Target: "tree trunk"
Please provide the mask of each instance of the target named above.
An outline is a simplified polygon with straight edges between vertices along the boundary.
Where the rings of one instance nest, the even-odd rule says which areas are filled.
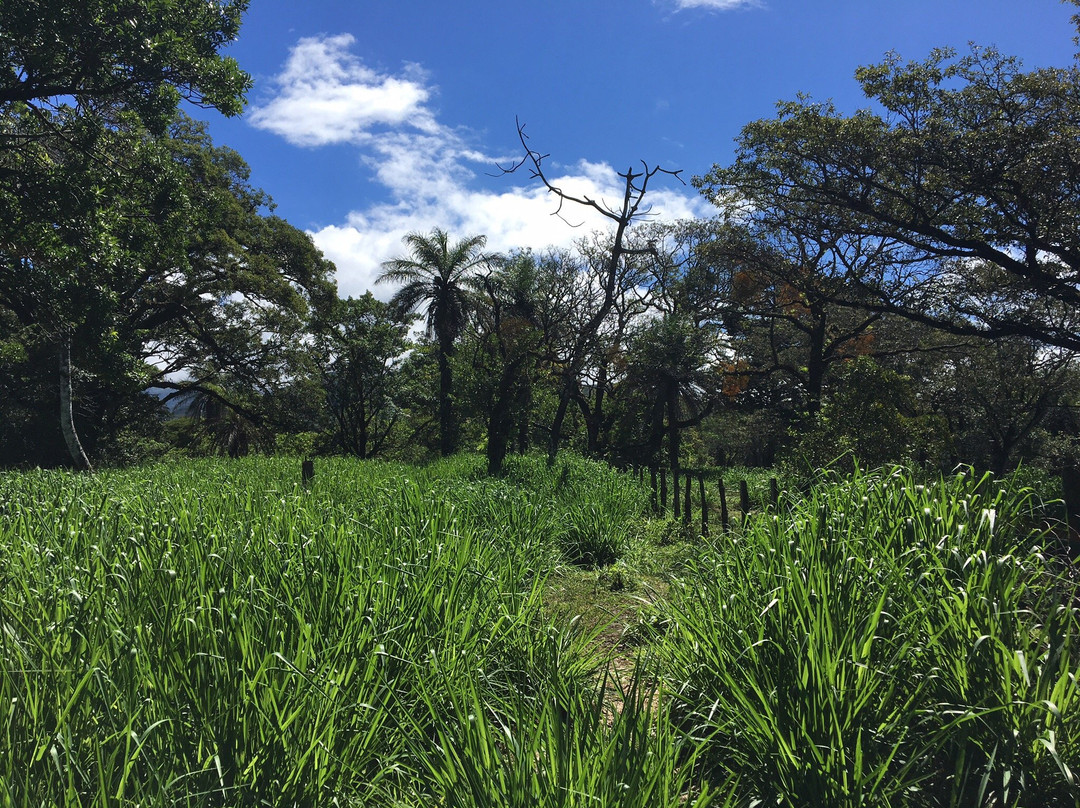
[[[517,450],[519,454],[526,454],[530,447],[530,419],[532,407],[532,390],[531,381],[527,381],[521,388],[518,395],[517,408],[518,415],[517,428]]]
[[[452,403],[452,373],[450,363],[450,356],[452,352],[452,345],[440,344],[438,356],[440,383],[439,417],[440,429],[440,454],[445,457],[453,454],[457,447],[457,440]]]
[[[666,383],[667,388],[665,396],[667,413],[668,443],[669,462],[672,473],[673,479],[677,479],[679,473],[681,446],[678,416],[678,385],[671,380]]]
[[[570,400],[570,392],[565,383],[560,392],[559,403],[550,430],[549,434],[548,457],[547,461],[549,466],[553,466],[556,459],[561,438],[562,426]]]
[[[607,378],[607,363],[602,361],[598,370],[596,393],[592,411],[586,419],[588,442],[588,455],[594,457],[600,457],[602,453],[601,440],[601,434],[603,419],[603,411]]]
[[[488,422],[487,458],[489,476],[499,476],[502,472],[503,462],[507,453],[513,425],[513,404],[515,400],[515,388],[523,358],[505,364],[491,404]]]
[[[817,416],[821,409],[826,369],[825,354],[826,326],[826,317],[822,314],[818,314],[815,310],[815,324],[809,335],[810,341],[807,364],[806,412],[811,420]]]
[[[75,426],[73,416],[71,374],[71,340],[69,335],[65,335],[61,338],[59,350],[60,425],[66,443],[76,469],[92,471],[92,466],[80,442]]]
[[[369,441],[368,420],[366,409],[361,400],[358,414],[357,433],[356,444],[357,442],[357,454],[360,459],[368,459],[368,445]]]

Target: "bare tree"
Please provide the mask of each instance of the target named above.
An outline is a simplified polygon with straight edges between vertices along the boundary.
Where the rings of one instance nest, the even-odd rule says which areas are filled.
[[[559,368],[560,385],[558,406],[550,429],[548,452],[549,462],[554,463],[561,439],[562,426],[569,405],[579,393],[580,379],[589,355],[588,348],[615,304],[620,287],[620,271],[627,256],[655,253],[653,246],[637,247],[628,244],[627,233],[633,223],[650,215],[652,208],[644,203],[650,182],[658,175],[675,177],[681,181],[681,170],[670,170],[642,162],[640,171],[632,167],[618,174],[623,183],[622,204],[612,205],[603,200],[584,195],[571,194],[553,183],[546,173],[543,165],[548,156],[531,148],[523,123],[518,120],[517,131],[525,156],[509,167],[498,166],[503,174],[512,174],[525,167],[532,179],[538,179],[558,201],[553,215],[562,217],[564,206],[570,203],[590,208],[614,224],[610,250],[603,263],[599,284],[601,294],[596,308],[585,321],[563,355],[550,358],[554,366]]]

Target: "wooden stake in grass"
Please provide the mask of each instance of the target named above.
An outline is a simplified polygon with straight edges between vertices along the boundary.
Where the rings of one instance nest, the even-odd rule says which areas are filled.
[[[305,486],[309,485],[314,475],[314,464],[312,460],[308,459],[303,461],[301,470],[302,476],[302,482]]]
[[[698,475],[699,491],[699,496],[701,504],[701,532],[702,536],[709,536],[708,509],[706,497],[705,476],[703,472]]]
[[[657,498],[658,493],[657,482],[657,468],[654,466],[650,466],[651,490],[651,500],[652,510],[655,514],[659,512],[659,506]]]
[[[779,488],[777,479],[774,477],[769,479],[770,493],[770,500],[774,509],[778,508],[779,500]]]
[[[718,482],[718,487],[721,512],[721,526],[723,531],[726,532],[729,526],[729,515],[725,487],[722,477]]]
[[[689,526],[692,519],[692,479],[693,475],[689,472],[685,472],[685,495],[683,513],[684,525]]]
[[[659,512],[662,516],[666,513],[667,503],[667,470],[662,468],[660,471],[660,503]]]
[[[739,490],[740,502],[741,518],[744,524],[750,512],[750,504],[747,481],[744,479],[739,481]]]

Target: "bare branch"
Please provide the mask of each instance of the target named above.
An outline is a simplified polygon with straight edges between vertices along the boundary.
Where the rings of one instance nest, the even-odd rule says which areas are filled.
[[[595,211],[615,225],[610,251],[599,269],[598,287],[601,294],[598,304],[580,328],[566,354],[568,361],[561,364],[558,374],[561,378],[560,402],[550,436],[549,461],[553,461],[558,448],[563,417],[570,400],[579,400],[581,378],[588,355],[588,347],[600,331],[616,303],[620,290],[619,277],[624,257],[645,254],[657,255],[655,244],[651,243],[644,247],[628,247],[625,242],[627,231],[634,221],[651,215],[651,207],[642,205],[650,182],[657,174],[674,177],[682,182],[681,171],[661,168],[642,161],[641,171],[632,169],[617,174],[623,181],[622,203],[613,205],[585,194],[575,195],[556,185],[548,176],[543,165],[548,156],[532,148],[523,123],[516,118],[517,133],[525,155],[510,166],[498,166],[502,175],[512,174],[524,168],[528,171],[531,179],[538,180],[557,198],[555,214],[566,221],[563,211],[565,203],[573,203]]]
[[[496,164],[500,173],[490,176],[501,176],[515,173],[523,167],[527,167],[530,179],[538,179],[548,191],[558,198],[557,207],[553,214],[566,221],[562,214],[564,203],[571,202],[590,208],[606,218],[623,227],[627,226],[633,218],[651,215],[651,206],[641,207],[651,179],[658,174],[674,177],[685,185],[685,181],[681,178],[682,169],[675,170],[662,168],[658,165],[651,167],[644,160],[640,171],[628,170],[617,174],[623,181],[624,190],[622,203],[618,208],[584,194],[580,196],[569,193],[552,182],[545,171],[542,163],[551,155],[538,152],[529,145],[529,138],[525,131],[525,124],[515,118],[519,140],[524,151],[522,158],[508,167]]]

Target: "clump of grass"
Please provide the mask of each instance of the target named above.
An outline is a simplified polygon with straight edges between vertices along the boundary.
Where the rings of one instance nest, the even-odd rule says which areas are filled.
[[[625,685],[604,675],[592,687],[568,689],[559,672],[557,654],[547,653],[551,673],[538,693],[516,694],[496,702],[485,701],[476,690],[459,690],[450,703],[429,699],[422,722],[435,721],[434,737],[413,733],[415,758],[419,761],[426,786],[424,801],[453,808],[524,808],[605,805],[621,808],[686,805],[701,808],[712,803],[712,793],[694,786],[694,743],[671,728],[654,706],[656,692],[642,687],[642,676],[632,674]]]
[[[693,735],[704,738],[713,778],[733,783],[736,799],[767,804],[836,806],[877,805],[1073,804],[1080,795],[1074,775],[1080,745],[1080,723],[1075,719],[1077,614],[1071,599],[1058,600],[1054,566],[1038,550],[1038,537],[1028,531],[1035,505],[1030,491],[956,476],[923,486],[898,469],[819,485],[804,498],[783,503],[782,513],[756,516],[737,540],[718,539],[673,591],[663,621],[661,675],[676,698],[678,721]]]
[[[612,564],[623,555],[626,544],[625,528],[601,507],[590,504],[565,513],[558,537],[558,544],[563,556],[569,563],[587,567],[600,567]]]
[[[141,802],[167,799],[178,803],[320,805],[334,798],[356,799],[403,768],[402,716],[419,704],[425,660],[439,660],[441,681],[483,670],[486,688],[515,690],[529,685],[520,645],[538,614],[541,579],[528,546],[507,535],[498,545],[418,487],[373,465],[353,467],[352,486],[366,475],[364,490],[343,492],[344,476],[335,464],[323,464],[312,492],[275,474],[274,463],[224,465],[200,463],[195,497],[186,472],[107,473],[93,478],[52,475],[7,479],[0,535],[5,574],[0,591],[0,723],[0,791],[12,804]]]

